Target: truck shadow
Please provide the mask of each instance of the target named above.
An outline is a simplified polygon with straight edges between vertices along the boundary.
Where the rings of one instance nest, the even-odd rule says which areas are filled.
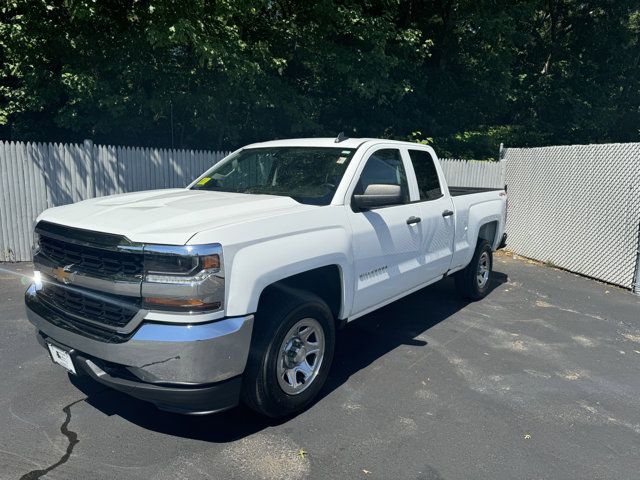
[[[434,326],[443,321],[469,304],[457,294],[452,279],[447,279],[406,297],[351,323],[338,333],[335,356],[330,375],[316,402],[320,401],[343,384],[353,375],[401,345],[408,345],[418,348],[428,348],[427,342],[417,338]],[[258,432],[268,427],[284,423],[288,418],[276,420],[264,418],[243,406],[218,414],[206,416],[186,416],[159,411],[151,404],[134,399],[116,391],[105,388],[87,378],[72,376],[71,381],[80,390],[87,395],[87,403],[109,416],[117,415],[134,424],[153,431],[169,435],[218,443],[234,441]],[[491,290],[508,281],[504,273],[494,272]]]

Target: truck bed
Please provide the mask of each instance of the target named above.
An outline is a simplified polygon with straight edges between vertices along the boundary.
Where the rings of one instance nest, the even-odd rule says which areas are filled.
[[[452,197],[472,194],[493,191],[501,191],[505,189],[501,188],[494,188],[472,187],[463,187],[449,186],[449,192]]]

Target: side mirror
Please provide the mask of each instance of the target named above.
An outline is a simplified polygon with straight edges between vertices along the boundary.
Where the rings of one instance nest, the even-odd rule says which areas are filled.
[[[400,185],[388,184],[369,184],[362,195],[353,195],[353,205],[359,210],[367,210],[373,208],[393,205],[402,204],[403,200],[402,191]]]

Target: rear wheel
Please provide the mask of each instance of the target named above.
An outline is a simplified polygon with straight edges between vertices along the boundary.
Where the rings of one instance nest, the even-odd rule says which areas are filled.
[[[256,315],[251,349],[243,381],[242,399],[246,405],[262,414],[272,417],[287,416],[302,410],[310,404],[321,389],[327,377],[334,351],[335,341],[335,330],[334,319],[328,306],[320,297],[308,292],[286,287],[274,287],[268,292]]]
[[[472,259],[468,266],[455,275],[455,281],[458,291],[466,298],[472,300],[478,300],[484,297],[488,294],[491,281],[493,261],[491,246],[485,239],[478,243]]]

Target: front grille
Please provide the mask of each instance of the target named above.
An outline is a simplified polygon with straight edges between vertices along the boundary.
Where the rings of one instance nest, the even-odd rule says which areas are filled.
[[[38,292],[41,299],[50,306],[58,310],[62,313],[67,313],[73,316],[69,319],[74,321],[79,317],[79,323],[84,319],[101,324],[110,329],[121,328],[127,325],[140,308],[140,299],[134,299],[127,297],[71,287],[46,281]]]
[[[34,297],[27,295],[25,301],[29,308],[41,317],[50,323],[58,327],[79,335],[85,336],[94,340],[106,343],[123,343],[129,340],[133,336],[134,332],[124,334],[99,328],[83,322],[71,321],[69,316],[61,314],[58,310],[48,306],[46,303],[36,300]]]
[[[91,276],[106,278],[111,277],[132,277],[141,278],[143,271],[143,254],[114,251],[67,242],[54,238],[42,235],[40,239],[40,245],[41,253],[60,266],[73,265],[73,270],[87,274]]]

